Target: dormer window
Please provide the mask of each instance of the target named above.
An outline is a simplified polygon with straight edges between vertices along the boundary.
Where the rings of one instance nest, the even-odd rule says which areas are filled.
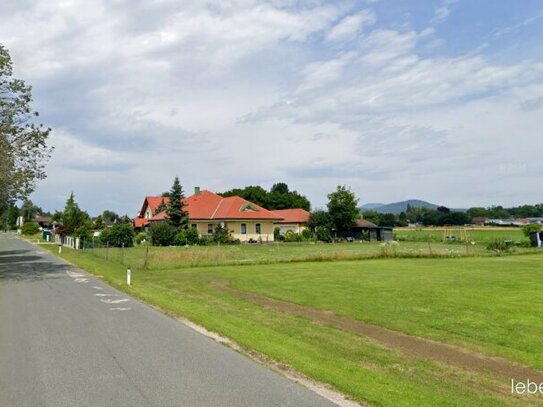
[[[248,204],[243,205],[240,209],[241,212],[252,211],[257,211],[257,209],[250,203],[246,203]]]

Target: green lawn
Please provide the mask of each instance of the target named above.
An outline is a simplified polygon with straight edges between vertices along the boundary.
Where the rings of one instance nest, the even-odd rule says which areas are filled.
[[[522,229],[514,227],[508,228],[495,228],[490,227],[477,229],[469,228],[465,228],[468,240],[473,241],[480,245],[484,246],[489,243],[495,240],[509,240],[518,243],[528,244],[528,238],[523,235]],[[401,241],[424,242],[430,241],[435,242],[442,242],[444,237],[444,228],[395,228],[394,233],[397,239]],[[464,238],[463,232],[461,227],[452,227],[447,230],[446,235],[455,236],[460,239]]]
[[[104,276],[108,282],[174,315],[180,315],[234,340],[246,349],[258,351],[315,379],[329,384],[359,401],[391,406],[434,405],[480,406],[537,404],[542,399],[510,397],[507,380],[433,361],[410,358],[353,333],[316,323],[305,317],[274,311],[214,288],[209,282],[226,281],[233,288],[295,303],[418,336],[455,344],[493,356],[499,356],[543,370],[543,348],[541,344],[543,302],[542,255],[489,257],[408,259],[398,258],[355,261],[303,262],[235,266],[193,267],[191,262],[172,260],[173,269],[163,268],[167,263],[157,263],[160,267],[133,271],[133,287],[124,287],[124,267],[115,261],[106,261],[89,252],[64,250],[62,256],[92,273]],[[227,261],[248,259],[247,252],[270,263],[272,247],[254,245],[215,248]],[[298,246],[286,246],[283,253],[293,259],[300,255]],[[341,245],[354,250],[364,247],[380,249],[380,245]],[[333,253],[333,245],[322,245],[319,249]],[[175,253],[186,248],[166,248],[166,252]],[[305,245],[306,251],[318,250]]]

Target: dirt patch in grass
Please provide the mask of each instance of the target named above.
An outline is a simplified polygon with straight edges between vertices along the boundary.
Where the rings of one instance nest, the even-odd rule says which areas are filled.
[[[364,336],[390,349],[400,352],[408,357],[426,359],[448,364],[469,370],[489,373],[506,379],[505,383],[510,383],[510,378],[520,382],[529,379],[538,382],[543,382],[543,372],[497,357],[492,357],[459,347],[405,334],[385,328],[337,315],[332,312],[314,309],[296,304],[278,300],[252,293],[238,290],[229,287],[226,281],[220,280],[215,280],[210,283],[211,288],[219,290],[233,296],[251,301],[272,310],[306,317],[317,323],[333,327]]]

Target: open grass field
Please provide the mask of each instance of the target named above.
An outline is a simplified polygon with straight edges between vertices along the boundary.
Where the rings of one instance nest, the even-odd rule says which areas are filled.
[[[62,257],[92,273],[102,276],[111,284],[159,307],[169,314],[185,317],[240,344],[248,353],[256,352],[337,389],[363,404],[394,406],[466,406],[543,405],[543,399],[535,396],[512,396],[509,379],[543,381],[543,349],[541,338],[543,331],[543,254],[504,256],[491,256],[483,250],[468,257],[402,258],[385,258],[344,261],[342,256],[379,253],[382,247],[377,244],[310,245],[287,246],[279,255],[265,250],[282,250],[282,247],[252,246],[204,247],[196,249],[213,250],[200,259],[180,260],[174,253],[186,253],[187,248],[164,248],[174,259],[151,262],[148,270],[134,269],[132,287],[125,287],[125,269],[115,257],[108,260],[88,251],[63,250]],[[325,253],[328,261],[303,261]],[[125,261],[133,253],[142,248],[125,250]],[[415,241],[409,250],[425,248]],[[443,244],[443,251],[452,246],[462,249],[462,245]],[[55,246],[44,246],[55,252]],[[227,264],[233,260],[241,264]]]
[[[294,262],[353,260],[388,257],[451,257],[489,255],[485,245],[495,240],[509,240],[514,242],[527,244],[528,240],[519,229],[507,230],[474,230],[468,232],[469,244],[462,242],[443,242],[443,231],[431,229],[414,230],[410,229],[398,229],[395,233],[399,240],[398,244],[383,244],[363,242],[336,244],[319,243],[299,243],[251,244],[220,246],[158,247],[140,246],[124,250],[119,248],[95,248],[90,252],[95,256],[129,265],[137,269],[167,269],[181,266],[188,267],[223,265],[266,264]],[[531,251],[518,247],[515,252]]]
[[[86,251],[94,256],[130,265],[134,268],[161,269],[168,269],[178,267],[195,267],[225,265],[267,264],[280,263],[316,261],[332,261],[365,259],[377,257],[413,257],[434,256],[451,257],[463,255],[484,254],[485,250],[483,246],[469,246],[466,251],[465,245],[421,242],[402,242],[398,244],[382,244],[365,242],[336,244],[320,243],[313,243],[244,244],[220,246],[157,247],[141,246],[128,249],[112,248],[100,248]]]
[[[462,240],[464,236],[462,230],[464,230],[469,241],[473,241],[480,245],[485,245],[495,240],[507,240],[518,243],[528,242],[528,239],[522,234],[522,229],[513,227],[468,227],[432,228],[428,227],[426,228],[395,228],[394,233],[397,239],[401,241],[422,242],[432,241],[433,242],[442,242],[444,235],[455,236]]]

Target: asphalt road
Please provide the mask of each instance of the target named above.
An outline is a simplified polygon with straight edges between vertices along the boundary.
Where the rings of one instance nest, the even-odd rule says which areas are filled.
[[[89,275],[75,269],[35,246],[13,236],[0,233],[0,406],[12,407],[23,406],[115,406],[297,406],[334,406],[330,402],[301,386],[196,332],[190,328],[114,289]]]

